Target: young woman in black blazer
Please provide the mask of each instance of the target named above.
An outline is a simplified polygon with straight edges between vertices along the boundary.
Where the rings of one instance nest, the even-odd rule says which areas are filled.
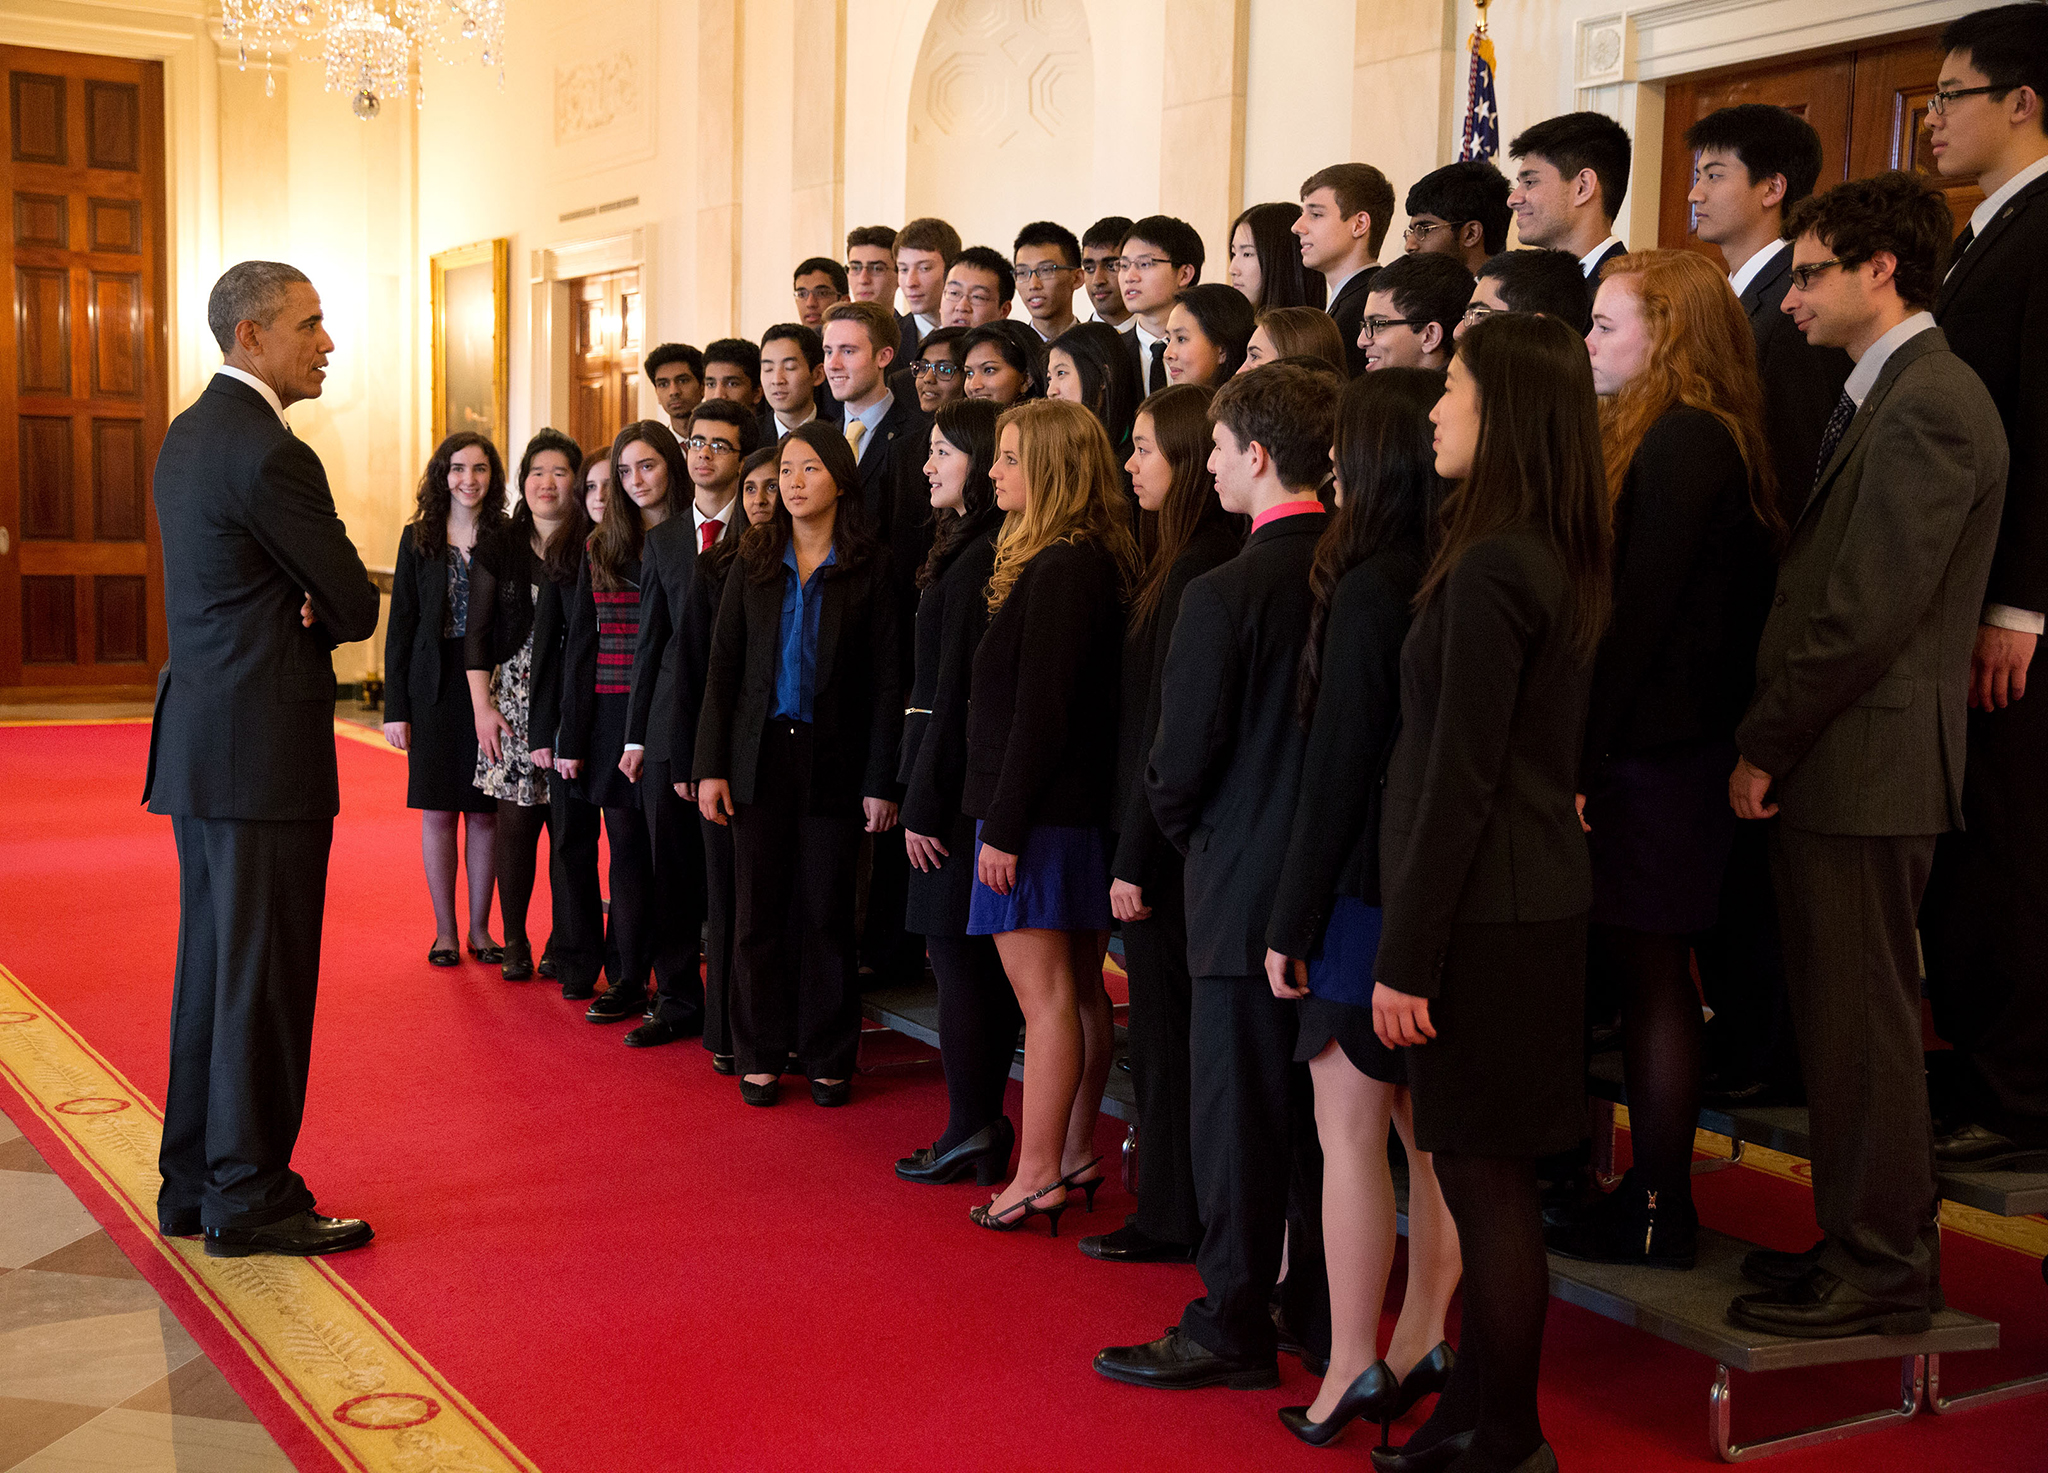
[[[948,1094],[948,1122],[935,1142],[896,1162],[896,1174],[906,1181],[944,1184],[972,1171],[984,1186],[1000,1181],[1011,1157],[1015,1132],[1002,1107],[1021,1016],[992,938],[967,934],[974,867],[973,821],[959,811],[966,756],[967,705],[973,657],[987,623],[987,585],[994,566],[996,535],[1003,517],[988,475],[996,449],[997,407],[985,401],[969,400],[942,405],[931,430],[925,470],[937,527],[931,551],[917,578],[922,590],[914,625],[915,673],[905,715],[900,779],[905,787],[902,814],[910,873],[905,925],[922,937],[938,987],[940,1047]]]
[[[1755,652],[1774,587],[1776,539],[1781,531],[1750,322],[1719,271],[1691,251],[1650,251],[1620,257],[1605,266],[1587,341],[1602,411],[1606,475],[1615,518],[1614,617],[1596,662],[1581,774],[1593,867],[1592,950],[1598,966],[1620,984],[1634,1160],[1619,1190],[1585,1204],[1545,1233],[1552,1250],[1574,1257],[1682,1268],[1694,1262],[1697,1222],[1689,1184],[1701,1084],[1704,1022],[1692,970],[1693,940],[1716,925],[1737,824],[1725,794],[1737,754],[1733,735],[1752,690]]]
[[[1193,286],[1177,294],[1168,318],[1164,361],[1169,379],[1173,384],[1196,383],[1216,388],[1239,371],[1245,361],[1246,349],[1256,324],[1253,310],[1242,294],[1219,282]]]
[[[780,503],[776,479],[781,449],[771,444],[753,452],[742,464],[739,500],[743,515],[731,519],[715,543],[698,555],[681,636],[686,642],[687,682],[692,708],[700,709],[714,626],[723,590],[746,530],[771,522]],[[703,1045],[711,1053],[714,1072],[729,1076],[736,1072],[730,1015],[735,914],[735,861],[730,827],[704,819],[698,814],[706,865],[706,918],[704,938],[705,1007]],[[694,801],[695,783],[677,783],[676,796]],[[689,738],[692,762],[694,758],[694,731]]]
[[[1398,720],[1399,659],[1444,487],[1436,473],[1428,414],[1443,391],[1441,371],[1387,368],[1352,380],[1341,402],[1333,443],[1339,509],[1319,543],[1311,576],[1316,601],[1301,664],[1299,712],[1309,734],[1287,853],[1269,926],[1266,970],[1275,995],[1301,998],[1296,1061],[1310,1064],[1323,1163],[1322,1224],[1330,1293],[1333,1350],[1320,1392],[1311,1406],[1281,1409],[1282,1422],[1306,1442],[1325,1445],[1357,1416],[1387,1424],[1445,1385],[1453,1358],[1444,1340],[1445,1315],[1460,1272],[1457,1239],[1428,1153],[1416,1148],[1403,1056],[1374,1035],[1371,1004],[1373,961],[1381,920],[1378,852],[1380,784]],[[1376,1353],[1378,1328],[1396,1241],[1396,1202],[1386,1143],[1391,1124],[1408,1155],[1409,1251],[1406,1294],[1384,1360]]]
[[[1092,1140],[1113,1046],[1111,1007],[1100,976],[1109,930],[1108,832],[1113,820],[1116,727],[1103,708],[1118,686],[1125,594],[1138,558],[1107,434],[1089,410],[1052,399],[1019,406],[1002,416],[992,477],[998,506],[1007,513],[989,583],[990,624],[973,658],[961,809],[978,822],[968,934],[992,935],[1025,1017],[1027,1030],[1022,1139],[1016,1177],[972,1220],[996,1230],[1013,1230],[1035,1213],[1050,1213],[1054,1232],[1070,1186],[1093,1193],[1102,1178]]]
[[[1207,464],[1212,442],[1207,410],[1213,391],[1205,385],[1172,385],[1145,399],[1136,415],[1125,469],[1136,495],[1149,554],[1129,613],[1122,658],[1110,909],[1122,928],[1129,993],[1129,1055],[1144,1134],[1137,1207],[1120,1230],[1082,1240],[1082,1251],[1110,1261],[1188,1261],[1201,1237],[1190,1145],[1190,995],[1181,853],[1160,832],[1145,789],[1145,768],[1159,723],[1161,675],[1183,592],[1190,581],[1236,556],[1243,543],[1244,519],[1223,511]]]
[[[645,817],[634,783],[620,767],[627,737],[633,654],[637,640],[642,552],[646,531],[687,506],[682,453],[672,432],[656,421],[639,421],[622,428],[611,446],[612,484],[600,523],[590,537],[583,569],[570,605],[564,657],[563,714],[554,764],[587,803],[601,809],[609,854],[609,900],[605,951],[612,987],[585,1015],[592,1021],[624,1021],[645,998],[652,961],[652,859]]]
[[[858,468],[839,428],[811,421],[784,437],[778,469],[780,508],[773,520],[746,532],[733,575],[726,578],[709,657],[693,769],[703,816],[733,826],[737,895],[731,1022],[743,1101],[773,1105],[780,1075],[794,1058],[822,1107],[846,1103],[860,1026],[855,927],[855,877],[860,835],[894,828],[901,789],[894,778],[903,709],[897,607],[900,596],[887,557],[861,525]]]
[[[1537,1414],[1537,1385],[1548,1285],[1535,1161],[1578,1141],[1584,1129],[1582,1026],[1590,865],[1574,799],[1593,655],[1607,620],[1610,540],[1596,401],[1583,342],[1556,318],[1501,313],[1469,328],[1459,343],[1434,420],[1437,473],[1457,483],[1445,501],[1441,540],[1423,580],[1400,663],[1400,727],[1388,768],[1380,846],[1383,911],[1372,1004],[1380,1042],[1406,1048],[1417,1147],[1430,1152],[1459,1236],[1465,1271],[1463,1350],[1434,1412],[1391,1466],[1554,1470]]]
[[[547,577],[545,567],[551,543],[580,541],[590,531],[576,479],[581,450],[563,433],[546,427],[526,447],[519,468],[520,499],[506,528],[480,544],[473,558],[465,653],[478,750],[474,785],[497,801],[496,868],[500,916],[505,929],[501,973],[505,980],[529,980],[535,973],[526,926],[540,833],[549,824],[548,774],[531,761],[529,730],[535,684],[535,606]]]
[[[1043,342],[1029,324],[1011,319],[1001,319],[969,330],[955,345],[962,368],[965,398],[986,400],[1002,407],[1043,397],[1046,390],[1046,354]]]
[[[505,470],[494,446],[480,434],[451,434],[437,449],[420,481],[414,514],[398,544],[385,650],[386,700],[384,734],[389,744],[408,754],[408,807],[422,810],[422,850],[437,931],[428,958],[436,966],[457,966],[464,939],[457,931],[454,894],[458,855],[458,829],[466,825],[469,887],[468,951],[479,961],[500,964],[504,955],[488,933],[495,878],[496,799],[476,788],[477,741],[468,688],[465,648],[472,552],[506,525]]]

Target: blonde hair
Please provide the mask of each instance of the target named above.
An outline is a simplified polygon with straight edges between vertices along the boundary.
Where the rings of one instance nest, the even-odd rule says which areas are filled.
[[[1000,609],[1030,560],[1054,544],[1094,542],[1116,561],[1121,586],[1128,592],[1140,560],[1130,526],[1131,514],[1105,430],[1096,415],[1084,407],[1059,400],[1033,400],[1007,409],[997,423],[998,445],[1004,432],[1014,426],[1018,433],[1020,467],[1030,491],[1024,508],[1008,513],[998,538],[996,558],[987,594],[991,617]]]

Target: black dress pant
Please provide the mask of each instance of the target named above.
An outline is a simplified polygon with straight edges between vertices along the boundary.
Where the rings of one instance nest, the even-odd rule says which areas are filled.
[[[606,962],[613,988],[623,988],[644,997],[654,956],[656,894],[647,822],[640,806],[605,806],[602,811],[607,852],[608,904],[606,919]]]
[[[702,820],[701,813],[698,820],[701,832],[705,871],[706,921],[704,932],[704,1047],[715,1054],[729,1056],[733,1053],[730,1013],[735,915],[735,859],[731,827]]]
[[[595,983],[601,967],[606,963],[604,914],[598,870],[601,810],[581,798],[557,773],[549,772],[550,871],[552,921],[550,945],[559,981],[566,986]]]
[[[654,1017],[691,1033],[702,1029],[706,998],[698,959],[705,908],[704,850],[699,831],[703,820],[693,804],[675,794],[671,764],[651,761],[645,764],[640,785],[651,863],[652,891],[649,924],[652,966],[656,985]]]
[[[173,829],[180,870],[180,918],[170,1041],[170,1073],[160,1151],[160,1221],[197,1211],[208,1228],[254,1228],[312,1209],[315,1198],[290,1164],[303,1117],[316,998],[332,820],[256,821],[174,816]]]
[[[1296,1005],[1273,995],[1264,976],[1194,978],[1191,1005],[1192,1154],[1202,1230],[1196,1261],[1207,1294],[1187,1306],[1180,1321],[1181,1331],[1217,1355],[1271,1358],[1277,1339],[1269,1310],[1286,1245],[1288,1270],[1279,1298],[1288,1326],[1307,1350],[1326,1356],[1330,1334],[1327,1274],[1321,1234],[1321,1165],[1308,1067],[1293,1061],[1298,1029]]]
[[[810,811],[811,725],[771,718],[763,735],[754,803],[737,805],[732,821],[736,866],[735,957],[730,1019],[738,1074],[780,1074],[792,1060],[807,1078],[847,1079],[854,1068],[859,1027],[854,891],[861,825],[849,814],[820,815]]]
[[[1936,847],[1934,836],[1874,837],[1815,834],[1780,824],[1772,844],[1789,990],[1808,1095],[1816,1217],[1827,1238],[1820,1265],[1867,1296],[1904,1303],[1925,1299],[1939,1281],[1939,1254],[1930,1116],[1924,1073],[1915,921]]]
[[[1140,1128],[1137,1208],[1127,1224],[1156,1239],[1191,1247],[1200,1241],[1201,1231],[1190,1142],[1190,1017],[1192,985],[1187,966],[1187,940],[1182,857],[1164,844],[1167,854],[1155,860],[1155,871],[1143,888],[1150,919],[1123,923],[1124,959],[1129,988],[1128,1043]]]

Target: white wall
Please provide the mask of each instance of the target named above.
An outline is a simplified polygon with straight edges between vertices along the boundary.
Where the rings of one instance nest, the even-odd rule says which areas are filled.
[[[1250,9],[1243,198],[1246,204],[1298,200],[1300,183],[1319,168],[1351,159],[1352,70],[1357,8],[1356,0],[1252,0]]]

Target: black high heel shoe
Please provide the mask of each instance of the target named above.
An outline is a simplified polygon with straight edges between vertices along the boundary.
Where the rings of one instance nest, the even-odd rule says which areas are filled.
[[[1034,1215],[1048,1216],[1050,1236],[1057,1238],[1059,1218],[1066,1209],[1066,1200],[1048,1208],[1036,1206],[1039,1199],[1056,1190],[1064,1190],[1067,1184],[1062,1178],[997,1213],[991,1210],[993,1203],[970,1208],[970,1219],[975,1225],[994,1231],[1015,1232]]]
[[[1087,1163],[1062,1177],[1059,1182],[1071,1190],[1079,1190],[1085,1194],[1087,1205],[1086,1210],[1092,1214],[1094,1200],[1096,1193],[1105,1181],[1107,1177],[1099,1176],[1087,1181],[1078,1181],[1074,1179],[1080,1174],[1093,1168],[1101,1163],[1102,1157],[1098,1156]]]
[[[1441,1393],[1447,1385],[1456,1361],[1455,1351],[1446,1341],[1440,1343],[1401,1379],[1385,1413],[1384,1423],[1390,1424],[1407,1414],[1424,1396]],[[1385,1426],[1382,1427],[1382,1448],[1386,1445]]]
[[[1307,1445],[1319,1447],[1331,1444],[1353,1420],[1363,1417],[1380,1425],[1383,1447],[1391,1419],[1386,1408],[1399,1393],[1399,1384],[1384,1360],[1377,1360],[1348,1386],[1328,1417],[1319,1422],[1309,1419],[1307,1406],[1279,1408],[1279,1418],[1291,1433]]]
[[[921,1184],[943,1184],[952,1182],[972,1171],[979,1185],[996,1185],[1005,1174],[1014,1144],[1014,1131],[1007,1117],[1000,1117],[944,1153],[937,1153],[934,1147],[922,1147],[895,1163],[895,1173],[901,1180]]]

